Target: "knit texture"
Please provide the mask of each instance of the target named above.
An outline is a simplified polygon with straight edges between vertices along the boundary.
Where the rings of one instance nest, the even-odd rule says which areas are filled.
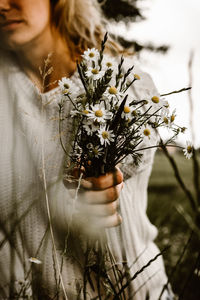
[[[37,278],[44,289],[52,298],[59,284],[59,278],[49,229],[44,182],[44,174],[46,178],[47,191],[55,237],[59,264],[62,260],[62,276],[66,292],[69,300],[83,299],[82,291],[84,267],[84,258],[82,246],[87,239],[87,233],[75,224],[72,232],[68,232],[70,222],[73,222],[74,204],[72,194],[63,184],[64,153],[59,142],[58,115],[59,87],[42,95],[11,58],[0,55],[0,139],[1,143],[0,152],[0,238],[1,242],[0,255],[0,299],[7,299],[9,295],[9,285],[18,286],[20,280],[27,283],[27,294],[29,290],[27,274],[33,268]],[[109,246],[119,267],[123,269],[123,261],[130,268],[131,277],[160,252],[153,241],[157,234],[157,230],[150,222],[146,214],[147,202],[147,187],[155,150],[144,151],[143,160],[138,168],[128,163],[121,166],[126,180],[120,198],[120,212],[124,221],[119,227],[107,229],[106,232]],[[157,300],[163,286],[167,282],[162,257],[159,257],[130,283],[128,299],[145,300],[148,292],[151,300]],[[157,91],[149,75],[138,70],[141,80],[134,83],[134,87],[130,92],[136,98],[142,98]],[[71,130],[70,117],[68,117],[63,133],[64,143],[70,143]],[[91,299],[98,294],[88,284],[87,291],[87,299]],[[41,265],[31,264],[27,258],[36,257],[42,261]],[[66,254],[62,256],[62,248],[65,242],[66,235],[68,235]],[[75,72],[71,79],[78,83],[78,76]],[[61,286],[60,293],[57,299],[64,299]],[[70,104],[66,113],[70,115]],[[153,142],[156,142],[156,135]],[[162,299],[167,299],[165,295]]]

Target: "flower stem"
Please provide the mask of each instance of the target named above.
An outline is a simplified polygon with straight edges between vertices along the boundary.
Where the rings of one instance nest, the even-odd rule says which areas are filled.
[[[178,93],[189,90],[193,87],[189,87],[187,88],[183,88],[179,90],[170,92],[168,93],[162,94],[160,95],[161,97],[166,96],[173,94]]]

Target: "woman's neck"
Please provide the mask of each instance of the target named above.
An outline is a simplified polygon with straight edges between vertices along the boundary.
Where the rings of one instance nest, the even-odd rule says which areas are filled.
[[[65,76],[69,77],[73,74],[76,68],[76,64],[71,58],[69,49],[59,34],[54,32],[54,34],[49,34],[49,36],[45,36],[46,40],[38,41],[40,40],[33,41],[29,44],[22,47],[22,49],[18,49],[15,53],[17,57],[17,61],[22,69],[39,89],[42,93],[43,92],[50,90],[58,85],[58,81],[61,77]]]

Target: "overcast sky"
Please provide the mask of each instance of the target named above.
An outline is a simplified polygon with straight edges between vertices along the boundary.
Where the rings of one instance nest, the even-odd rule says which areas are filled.
[[[160,93],[168,92],[189,86],[188,63],[191,51],[194,50],[193,79],[192,95],[193,93],[195,113],[193,118],[195,125],[196,145],[200,146],[200,135],[199,131],[200,127],[200,0],[143,0],[140,5],[144,7],[147,20],[139,23],[136,23],[129,27],[128,31],[122,26],[120,30],[130,38],[135,38],[142,43],[147,42],[152,42],[157,45],[167,44],[171,47],[167,55],[143,53],[141,60],[142,67],[151,74]],[[166,97],[172,106],[177,109],[177,122],[182,126],[189,127],[189,106],[187,91],[180,94]],[[190,134],[188,129],[188,133],[184,135],[183,139],[190,139]]]

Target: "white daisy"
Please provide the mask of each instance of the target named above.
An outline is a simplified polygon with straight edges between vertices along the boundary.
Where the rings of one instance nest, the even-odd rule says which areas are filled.
[[[90,67],[89,66],[88,71],[85,72],[86,76],[93,79],[93,80],[97,80],[101,78],[102,78],[105,73],[105,70],[101,69],[103,70],[100,70],[99,67]]]
[[[88,118],[93,120],[94,121],[103,123],[104,122],[109,119],[111,119],[113,114],[107,110],[103,107],[103,104],[95,104],[97,105],[92,105],[90,110],[89,111]]]
[[[59,85],[61,89],[63,94],[66,95],[72,96],[73,97],[77,96],[77,95],[79,91],[79,89],[69,78],[63,77],[62,76],[61,80],[58,81],[58,85]]]
[[[191,142],[189,141],[186,142],[186,146],[183,150],[184,154],[188,160],[189,159],[192,157],[193,153],[193,146]]]
[[[84,108],[83,105],[80,103],[77,104],[77,109],[73,108],[70,113],[71,116],[73,117],[81,114],[82,115],[86,117],[88,116],[89,112],[89,105],[86,105]]]
[[[151,97],[149,105],[150,104],[153,108],[157,109],[162,108],[164,105],[164,99],[162,98],[158,95],[155,95]]]
[[[111,69],[116,73],[118,70],[118,65],[115,59],[114,58],[107,55],[104,55],[102,62],[102,66],[105,70],[110,69]]]
[[[145,98],[144,105],[145,110],[148,110],[150,107],[149,113],[151,113],[151,114],[157,111],[157,113],[160,113],[164,105],[164,100],[158,95],[153,95],[155,96],[151,96],[146,99]]]
[[[148,143],[150,140],[152,136],[152,129],[153,131],[152,127],[151,127],[147,125],[143,125],[140,130],[140,134],[142,139],[143,139],[143,141]]]
[[[169,117],[166,115],[162,115],[161,118],[161,120],[165,126],[165,127],[169,127],[167,128],[171,127],[171,123]]]
[[[121,117],[126,119],[127,120],[134,118],[133,117],[133,113],[132,115],[133,110],[132,107],[128,106],[130,105],[125,105],[122,113]]]
[[[93,120],[86,119],[84,120],[83,121],[83,127],[86,131],[88,136],[89,135],[90,136],[95,132],[99,130],[99,124],[98,122],[94,122]]]
[[[70,115],[72,118],[77,116],[77,115],[81,113],[77,110],[76,109],[72,109],[70,113]]]
[[[80,113],[85,116],[88,117],[89,113],[89,109],[85,108],[86,109],[83,109]]]
[[[105,127],[107,126],[104,126],[100,128],[98,132],[98,137],[99,135],[101,145],[107,144],[109,145],[111,141],[112,143],[114,140],[115,135],[114,135],[112,130],[109,130]]]
[[[98,61],[100,54],[99,56],[99,51],[97,49],[93,48],[91,49],[89,49],[85,51],[84,52],[82,56],[83,58],[84,59],[88,61],[96,61],[94,62]]]
[[[140,80],[141,79],[140,75],[135,73],[134,76],[135,81],[136,80]]]
[[[142,79],[141,78],[139,74],[137,73],[133,73],[131,72],[127,78],[126,83],[128,85],[132,82],[138,80]]]
[[[176,109],[174,109],[172,113],[169,117],[170,123],[173,123],[176,117]]]
[[[174,123],[174,121],[176,117],[176,110],[175,108],[171,114],[161,114],[160,119],[163,123],[163,124],[166,128],[171,129]]]
[[[30,256],[29,261],[36,264],[42,264],[42,263],[39,259],[32,257],[31,258]]]
[[[123,95],[120,91],[118,87],[113,86],[109,86],[106,90],[104,94],[105,97],[109,99],[113,98],[120,97]]]
[[[98,146],[94,146],[92,150],[92,151],[94,155],[94,157],[98,158],[104,154],[103,149],[103,148],[97,145]]]
[[[161,114],[166,116],[169,115],[169,102],[168,101],[163,99],[164,101],[163,102],[163,106],[161,112]]]

